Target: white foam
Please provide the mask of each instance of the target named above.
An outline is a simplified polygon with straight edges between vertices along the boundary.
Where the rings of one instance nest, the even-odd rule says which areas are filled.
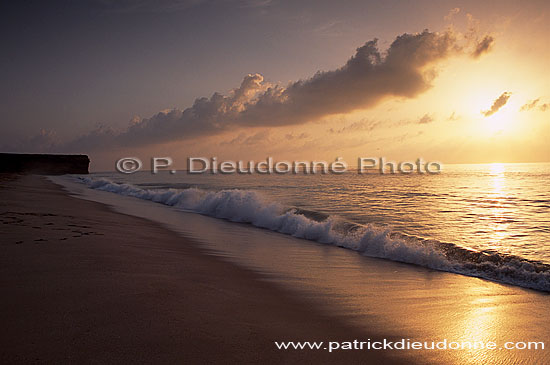
[[[214,217],[245,223],[301,238],[351,249],[368,256],[389,259],[395,261],[419,265],[428,268],[479,277],[545,291],[550,291],[550,273],[546,266],[518,258],[503,260],[499,257],[478,253],[475,260],[461,257],[461,253],[473,253],[460,247],[431,240],[421,240],[414,237],[393,234],[390,230],[370,225],[356,226],[354,230],[342,231],[342,221],[335,217],[329,217],[322,221],[313,220],[300,213],[295,209],[288,209],[280,204],[266,199],[258,192],[238,189],[211,191],[194,188],[180,190],[172,189],[154,190],[142,189],[132,185],[115,183],[106,179],[98,178],[80,177],[80,181],[92,188],[147,200]],[[449,245],[455,250],[455,255],[449,255]]]

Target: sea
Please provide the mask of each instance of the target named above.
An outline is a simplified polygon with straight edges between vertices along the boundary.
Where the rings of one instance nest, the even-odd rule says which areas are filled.
[[[497,164],[445,165],[440,174],[381,174],[375,171],[361,174],[353,170],[340,174],[217,174],[211,173],[191,174],[186,171],[124,174],[118,172],[94,173],[84,176],[71,176],[72,180],[94,189],[146,200],[178,210],[212,217],[302,239],[302,245],[310,245],[311,241],[357,252],[361,255],[410,264],[436,270],[471,276],[543,291],[550,291],[550,164],[532,163],[528,164]]]
[[[441,174],[380,174],[376,172],[361,174],[351,170],[343,174],[245,174],[190,174],[186,171],[124,174],[116,172],[50,177],[72,195],[105,204],[118,212],[145,218],[191,239],[205,253],[253,271],[259,279],[271,282],[288,290],[305,303],[312,302],[314,307],[351,325],[381,334],[387,338],[402,338],[426,341],[494,341],[501,345],[508,341],[547,341],[550,299],[550,164],[482,164],[476,165],[444,165]],[[423,363],[477,364],[482,363],[517,364],[550,363],[549,351],[494,351],[486,349],[444,352],[428,351],[409,354]],[[152,241],[151,252],[157,249]],[[131,235],[127,244],[132,245]]]

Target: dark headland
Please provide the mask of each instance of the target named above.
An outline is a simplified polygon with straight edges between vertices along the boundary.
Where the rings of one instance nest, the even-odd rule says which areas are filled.
[[[5,173],[36,174],[52,175],[73,174],[88,174],[90,160],[87,155],[73,155],[51,154],[27,154],[5,153],[0,153],[0,172]]]

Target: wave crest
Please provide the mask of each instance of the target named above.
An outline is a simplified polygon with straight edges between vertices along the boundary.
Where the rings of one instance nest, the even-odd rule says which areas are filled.
[[[235,189],[216,191],[211,191],[195,188],[177,189],[144,189],[128,184],[120,184],[101,178],[97,179],[82,177],[80,180],[91,188],[147,200],[214,217],[245,223],[296,237],[355,250],[367,256],[387,259],[421,266],[433,269],[467,275],[544,291],[550,291],[550,265],[511,255],[504,255],[499,253],[474,251],[451,243],[429,240],[394,232],[389,229],[370,225],[361,225],[344,221],[336,217],[294,208],[287,208],[276,202],[269,201],[256,191]]]

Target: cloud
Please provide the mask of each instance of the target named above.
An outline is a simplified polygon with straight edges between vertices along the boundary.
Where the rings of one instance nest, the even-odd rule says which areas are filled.
[[[491,49],[494,43],[494,38],[491,36],[487,35],[478,43],[473,52],[472,55],[474,58],[478,58],[485,53],[488,53]]]
[[[214,135],[249,127],[273,127],[299,125],[332,115],[348,113],[360,109],[367,109],[388,98],[413,98],[429,89],[436,74],[434,67],[440,62],[452,56],[472,53],[471,48],[477,46],[451,30],[440,33],[425,30],[420,33],[399,35],[385,52],[380,51],[376,39],[366,42],[342,67],[329,71],[319,71],[310,78],[289,83],[285,86],[269,84],[261,74],[249,74],[243,80],[240,86],[232,90],[226,95],[216,92],[210,97],[202,97],[195,100],[193,105],[184,110],[176,109],[160,112],[149,118],[134,118],[126,130],[118,131],[103,127],[99,128],[57,147],[58,150],[75,152],[117,146],[148,145]]]
[[[362,131],[371,131],[380,125],[381,121],[367,120],[364,119],[359,121],[352,123],[339,129],[330,128],[328,133],[338,134],[355,132]]]
[[[242,132],[236,137],[231,140],[227,141],[221,142],[221,145],[250,145],[263,144],[271,142],[270,139],[270,132],[267,130],[263,130],[249,136],[246,133]]]
[[[434,120],[433,116],[429,115],[430,114],[426,114],[420,118],[417,123],[420,124],[428,124],[434,121]]]
[[[486,117],[493,115],[495,113],[507,103],[512,93],[510,92],[504,92],[494,101],[490,109],[485,111],[482,111],[482,114]]]
[[[53,131],[41,129],[39,133],[29,138],[17,141],[17,143],[10,144],[6,144],[1,146],[1,150],[5,152],[19,152],[23,151],[28,152],[37,152],[50,151],[55,149],[58,142],[57,139],[56,133]]]
[[[536,107],[538,103],[540,100],[540,98],[530,101],[522,106],[520,109],[520,111],[528,111]]]
[[[549,109],[550,109],[550,103],[546,103],[538,105],[540,98],[537,98],[537,99],[529,101],[520,108],[520,111],[529,111],[535,109],[535,108],[540,111],[545,111]]]
[[[455,111],[453,111],[449,117],[446,119],[450,121],[455,121],[461,118],[461,116],[457,115]]]
[[[285,134],[285,138],[288,140],[294,140],[305,139],[309,138],[309,134],[304,132],[299,134],[289,133]]]
[[[480,35],[480,23],[479,19],[476,19],[471,13],[466,13],[467,28],[468,28],[467,32],[463,36],[473,45],[473,49],[471,53],[471,56],[476,59],[486,53],[490,52],[494,44],[495,40],[493,36],[489,35]],[[447,21],[452,21],[453,16],[456,15],[459,11],[454,12],[452,11],[445,19]]]
[[[451,21],[455,15],[459,13],[460,12],[460,8],[456,7],[454,9],[453,7],[445,17],[444,15],[444,20],[447,21]]]
[[[333,20],[315,27],[312,31],[318,35],[323,36],[341,36],[344,34],[344,30],[346,23],[342,21],[338,20]]]

